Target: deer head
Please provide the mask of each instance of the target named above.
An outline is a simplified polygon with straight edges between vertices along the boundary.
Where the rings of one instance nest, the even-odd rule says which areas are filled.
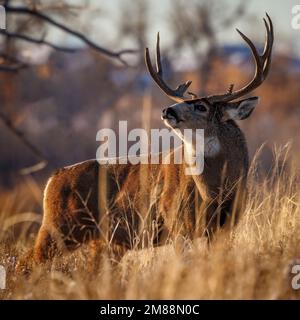
[[[267,19],[263,19],[266,29],[266,36],[265,47],[261,56],[249,38],[237,29],[237,31],[247,44],[251,50],[255,64],[255,73],[253,79],[246,85],[237,91],[233,91],[233,85],[231,85],[229,90],[225,94],[221,94],[202,97],[197,97],[197,95],[187,91],[192,81],[181,84],[175,89],[170,88],[163,79],[163,73],[160,55],[159,34],[157,35],[156,54],[156,61],[157,71],[154,70],[151,61],[148,48],[146,48],[145,55],[146,65],[151,76],[156,83],[172,100],[176,101],[176,103],[162,111],[162,118],[167,126],[170,127],[178,133],[187,128],[194,129],[199,128],[204,129],[206,135],[213,135],[217,128],[224,123],[231,120],[243,120],[249,117],[254,109],[258,102],[258,97],[252,97],[235,101],[240,98],[251,92],[262,84],[266,78],[270,69],[272,48],[274,36],[273,25],[270,17],[266,14]],[[185,97],[186,91],[191,97]]]

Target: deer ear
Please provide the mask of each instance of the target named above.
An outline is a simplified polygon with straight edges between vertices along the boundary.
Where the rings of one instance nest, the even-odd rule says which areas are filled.
[[[259,101],[259,97],[253,97],[235,102],[229,103],[225,106],[222,121],[226,121],[230,119],[237,120],[243,120],[249,117]]]

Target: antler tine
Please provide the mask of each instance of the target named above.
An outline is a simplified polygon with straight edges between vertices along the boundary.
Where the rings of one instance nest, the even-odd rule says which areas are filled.
[[[249,38],[243,33],[238,29],[236,29],[236,30],[248,45],[251,50],[253,56],[255,60],[256,64],[257,67],[261,65],[260,57],[255,46]]]
[[[165,82],[163,79],[163,71],[161,62],[160,47],[160,37],[158,32],[157,36],[156,51],[156,67],[157,71],[155,71],[152,65],[148,47],[147,49],[146,47],[145,54],[145,59],[148,70],[151,76],[158,86],[172,99],[177,102],[181,102],[187,99],[184,96],[185,93],[192,82],[193,81],[188,81],[185,83],[181,84],[174,90],[169,87]]]
[[[267,32],[266,33],[266,41],[264,50],[263,55],[264,58],[266,58],[268,54],[268,52],[272,47],[274,38],[274,34],[273,25],[272,21],[269,15],[266,12],[266,16],[268,21],[268,23],[265,18],[263,19],[266,27]]]
[[[259,55],[256,48],[250,39],[244,34],[240,30],[236,29],[237,31],[249,47],[252,53],[255,63],[255,73],[252,81],[242,88],[234,92],[229,92],[225,94],[221,95],[214,95],[207,98],[212,102],[228,102],[232,100],[236,99],[249,93],[258,87],[266,78],[268,74],[271,62],[271,57],[272,49],[274,38],[274,34],[273,25],[271,19],[266,12],[267,21],[265,18],[263,19],[266,29],[266,37],[264,49],[263,54]]]
[[[267,22],[264,18],[264,20],[266,27],[267,31],[266,36],[266,42],[263,54],[262,56],[265,61],[264,72],[264,77],[266,77],[268,73],[271,63],[271,53],[274,40],[274,34],[273,25],[272,21],[267,13],[266,14],[269,24]]]
[[[160,52],[160,35],[158,31],[157,35],[156,50],[156,60],[157,74],[161,77],[163,76],[163,72],[162,68]]]

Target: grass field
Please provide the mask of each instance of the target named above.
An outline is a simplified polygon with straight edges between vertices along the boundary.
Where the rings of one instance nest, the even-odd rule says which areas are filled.
[[[53,264],[35,268],[29,276],[19,276],[13,271],[18,260],[32,245],[42,215],[35,212],[41,211],[42,187],[36,184],[34,180],[28,179],[13,191],[0,193],[0,263],[7,269],[7,288],[0,291],[0,298],[5,299],[221,299],[293,299],[300,298],[300,290],[296,291],[291,288],[291,267],[300,256],[300,175],[289,155],[288,146],[275,151],[274,168],[264,177],[259,176],[257,169],[258,160],[254,159],[248,182],[249,194],[245,212],[237,227],[233,231],[220,231],[214,242],[209,247],[204,239],[197,239],[193,243],[185,239],[180,239],[176,243],[163,247],[128,252],[120,262],[114,264],[104,255],[98,262],[91,258],[91,247],[87,245],[66,256],[56,258]]]

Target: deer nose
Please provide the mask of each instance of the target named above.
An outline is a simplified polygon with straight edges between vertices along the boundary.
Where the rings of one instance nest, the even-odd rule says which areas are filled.
[[[174,110],[173,110],[169,107],[164,109],[163,109],[162,113],[162,117],[165,118],[169,118],[176,117],[176,114]]]
[[[171,107],[164,109],[166,110],[165,112],[166,118],[171,119],[176,119],[177,122],[179,119],[179,118],[176,111]]]

